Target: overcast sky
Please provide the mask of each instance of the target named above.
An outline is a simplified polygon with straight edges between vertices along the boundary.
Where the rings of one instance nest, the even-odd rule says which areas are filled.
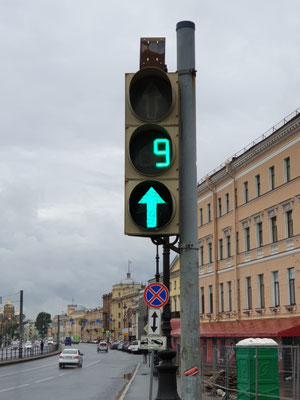
[[[267,130],[299,106],[300,62],[299,33],[300,1],[266,0],[172,0],[144,2],[140,0],[105,2],[96,0],[0,0],[0,267],[0,295],[5,303],[9,296],[19,311],[18,292],[24,289],[24,313],[33,320],[39,312],[60,313],[73,301],[91,308],[102,305],[102,294],[111,292],[111,286],[126,276],[129,259],[133,277],[138,281],[146,281],[155,275],[155,247],[148,239],[127,237],[123,234],[124,128],[124,73],[139,70],[139,37],[166,36],[166,61],[169,71],[176,71],[176,22],[190,20],[196,23],[197,116],[198,180]]]

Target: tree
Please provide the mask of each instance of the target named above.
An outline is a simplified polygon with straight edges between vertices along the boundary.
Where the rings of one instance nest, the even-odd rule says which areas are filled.
[[[48,313],[44,312],[40,312],[37,317],[36,320],[35,324],[36,328],[41,336],[41,337],[45,337],[47,333],[48,329],[49,326],[52,321],[51,320],[51,315]]]

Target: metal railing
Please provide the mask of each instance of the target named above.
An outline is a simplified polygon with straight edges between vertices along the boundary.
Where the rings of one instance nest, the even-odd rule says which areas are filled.
[[[14,349],[10,347],[2,348],[0,348],[0,362],[3,361],[7,361],[12,360],[29,358],[39,356],[43,354],[46,354],[51,353],[57,350],[58,350],[58,345],[49,345],[44,347],[42,351],[40,346],[33,346],[31,349],[27,348],[18,349]]]

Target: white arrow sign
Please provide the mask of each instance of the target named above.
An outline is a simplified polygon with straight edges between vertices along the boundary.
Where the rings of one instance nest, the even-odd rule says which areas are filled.
[[[148,334],[151,335],[158,335],[159,337],[161,330],[161,311],[162,310],[158,309],[149,308],[148,315]]]

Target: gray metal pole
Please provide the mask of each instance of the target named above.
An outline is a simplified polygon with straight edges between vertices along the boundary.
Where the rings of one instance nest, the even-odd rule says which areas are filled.
[[[196,400],[201,399],[200,374],[189,377],[184,375],[184,371],[196,366],[200,370],[200,342],[199,309],[198,268],[197,210],[197,180],[196,157],[196,122],[195,99],[195,24],[190,21],[181,21],[176,25],[177,35],[177,67],[179,76],[181,120],[180,143],[180,267],[181,309],[181,346],[182,400]]]

